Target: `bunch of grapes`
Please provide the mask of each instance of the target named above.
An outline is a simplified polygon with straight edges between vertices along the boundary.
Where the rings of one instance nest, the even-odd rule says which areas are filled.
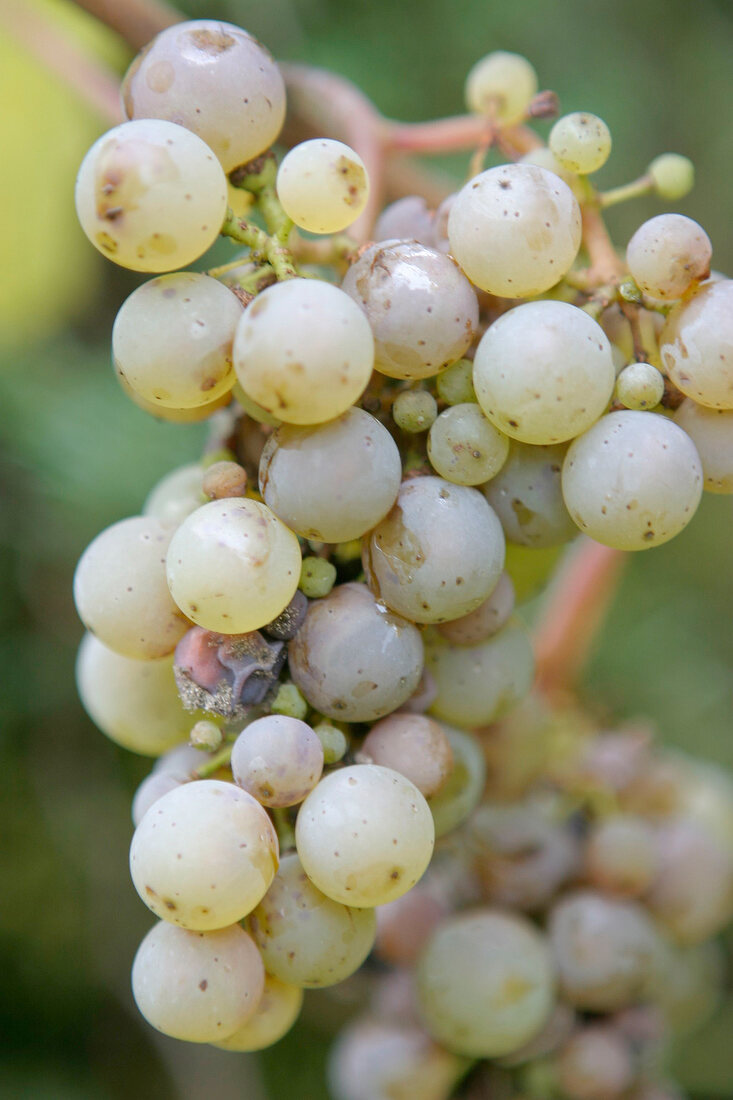
[[[715,1000],[720,968],[714,937],[733,915],[733,792],[719,773],[655,746],[645,726],[608,730],[571,704],[536,689],[532,639],[513,607],[549,577],[558,549],[582,534],[616,551],[652,549],[684,530],[704,492],[733,493],[733,282],[710,272],[711,243],[699,224],[674,212],[652,217],[630,239],[624,264],[606,237],[599,209],[647,189],[673,202],[693,185],[690,161],[670,153],[655,159],[641,181],[600,195],[587,178],[607,161],[612,141],[603,120],[585,112],[558,118],[546,146],[525,122],[556,110],[526,59],[505,52],[487,55],[467,76],[466,100],[484,134],[465,185],[432,210],[419,194],[398,199],[369,224],[370,176],[357,150],[324,135],[297,144],[279,160],[273,151],[287,111],[284,78],[267,51],[239,27],[199,20],[164,30],[136,59],[123,82],[124,123],[98,139],[82,164],[77,183],[78,218],[93,245],[121,266],[155,275],[124,302],[113,327],[113,366],[128,397],[155,416],[182,422],[211,418],[210,440],[201,461],[175,470],[153,488],[140,513],[103,530],[81,557],[73,589],[86,631],[77,664],[81,701],[102,732],[131,751],[159,758],[134,798],[130,868],[135,889],[158,920],[141,944],[131,974],[135,1001],[150,1024],[169,1036],[235,1051],[261,1050],[284,1036],[300,1013],[304,990],[336,986],[374,959],[355,979],[370,1008],[340,1034],[331,1061],[331,1088],[340,1100],[462,1095],[573,1100],[670,1100],[680,1094],[663,1079],[669,1039],[705,1018]],[[196,261],[222,233],[240,246],[232,262],[204,273],[178,270]],[[490,145],[505,162],[483,170]]]

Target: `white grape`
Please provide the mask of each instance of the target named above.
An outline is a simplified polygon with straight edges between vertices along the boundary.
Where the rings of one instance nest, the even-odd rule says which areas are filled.
[[[154,119],[126,122],[103,135],[89,150],[80,168],[76,184],[76,209],[83,230],[96,249],[120,266],[146,272],[166,272],[188,265],[204,253],[217,237],[227,209],[226,179],[217,158],[195,134],[171,122]]]
[[[675,421],[692,439],[701,461],[704,480],[704,489],[710,492],[726,494],[733,493],[733,410],[712,409],[699,405],[688,398],[681,405],[675,415]]]
[[[359,537],[376,525],[392,507],[400,487],[402,469],[399,451],[391,435],[375,417],[358,408],[351,408],[336,419],[314,427],[280,426],[267,440],[260,459],[259,484],[265,503],[292,530],[305,537],[331,543],[345,542]]]
[[[278,841],[269,816],[255,799],[232,784],[215,780],[201,780],[179,786],[158,799],[138,825],[130,849],[130,869],[134,886],[142,899],[157,916],[185,928],[201,931],[224,928],[243,918],[260,902],[271,883],[278,866]]]
[[[191,620],[209,630],[230,634],[243,633],[258,629],[275,618],[286,608],[297,588],[301,565],[301,554],[296,536],[264,505],[254,500],[244,498],[212,501],[199,508],[184,520],[171,539],[167,559],[168,581],[173,598]]]
[[[398,772],[410,780],[428,800],[444,788],[453,770],[453,756],[450,742],[440,724],[422,714],[404,713],[393,713],[372,726],[360,749],[360,759],[386,767]]]
[[[322,988],[337,984],[355,972],[362,964],[372,948],[376,933],[376,917],[373,909],[350,907],[328,897],[314,885],[304,871],[297,854],[293,852],[284,856],[272,885],[261,902],[248,918],[247,924],[260,951],[268,971],[282,981],[304,988]]]
[[[374,765],[355,765],[332,772],[323,779],[300,807],[296,824],[296,844],[299,857],[307,875],[324,894],[345,905],[370,908],[391,901],[407,892],[420,878],[429,864],[434,845],[434,828],[431,813],[423,796],[409,780],[391,769]]]
[[[521,55],[505,51],[495,51],[480,59],[471,69],[466,79],[464,96],[469,110],[478,114],[484,114],[498,123],[508,126],[518,123],[526,116],[528,108],[538,89],[537,75],[529,61]]]
[[[562,496],[561,481],[562,464],[567,449],[566,445],[536,446],[512,441],[508,458],[498,475],[483,488],[486,498],[500,519],[508,542],[538,548],[566,543],[577,534],[577,529],[569,515]]]
[[[232,749],[231,766],[235,782],[265,806],[284,807],[299,804],[320,780],[324,759],[323,749],[320,741],[309,725],[299,719],[271,713],[248,724],[238,737]]]
[[[661,360],[670,378],[683,393],[700,404],[710,408],[733,409],[733,280],[725,279],[706,283],[689,299],[676,306],[669,315],[659,339]]]
[[[696,511],[703,490],[703,475],[699,457],[691,438],[670,420],[658,414],[634,411],[621,411],[605,415],[587,432],[572,443],[565,458],[562,476],[563,495],[570,515],[584,532],[605,545],[624,550],[639,550],[662,544],[682,531]]]
[[[498,632],[508,620],[514,610],[515,600],[514,585],[508,572],[504,571],[489,597],[473,611],[466,615],[439,625],[438,630],[443,637],[455,645],[473,645],[483,642]]]
[[[231,1035],[255,1013],[264,989],[265,973],[260,956],[250,937],[238,925],[213,932],[195,932],[182,929],[162,921],[153,927],[143,940],[136,954],[132,971],[132,990],[137,1006],[147,1022],[166,1035],[191,1042],[213,1042]]]
[[[452,406],[441,413],[434,422],[429,432],[427,449],[430,463],[440,476],[453,483],[464,485],[477,485],[487,482],[496,475],[503,466],[509,452],[509,441],[506,435],[496,429],[475,403],[463,403]]]
[[[626,366],[619,372],[616,382],[615,394],[618,401],[628,409],[639,411],[647,409],[652,409],[660,403],[664,394],[664,379],[660,371],[650,364],[642,362],[635,362]]]
[[[468,182],[457,195],[449,214],[448,233],[452,254],[473,284],[490,293],[509,298],[529,297],[543,292],[559,282],[572,265],[581,242],[581,219],[579,206],[569,187],[555,174],[537,166],[522,164],[508,164],[487,170]]]
[[[300,1013],[303,1000],[303,990],[297,986],[281,981],[270,974],[266,974],[263,992],[254,1014],[230,1036],[213,1044],[221,1049],[237,1052],[245,1052],[261,1050],[273,1045],[291,1030]]]
[[[153,771],[140,783],[135,793],[132,804],[131,813],[133,824],[137,827],[148,810],[165,794],[181,785],[184,780],[167,772],[161,771]]]
[[[682,214],[667,213],[649,219],[638,228],[628,244],[626,257],[630,273],[641,290],[653,297],[664,300],[680,298],[694,282],[707,278],[710,272],[712,246],[709,237],[698,223]]]
[[[162,31],[133,62],[123,81],[122,100],[127,117],[133,119],[154,118],[174,121],[199,135],[213,150],[227,173],[268,149],[278,137],[285,115],[285,86],[278,67],[265,47],[239,27],[216,20],[196,20],[177,24]]]
[[[232,364],[232,341],[242,310],[242,305],[229,289],[215,279],[192,272],[179,272],[152,280],[139,287],[124,303],[117,315],[112,334],[113,358],[116,371],[146,401],[172,408],[186,408],[207,405],[231,389],[235,380]]]
[[[370,327],[362,311],[339,287],[317,279],[291,279],[265,289],[244,312],[235,337],[234,362],[240,384],[249,397],[283,421],[295,424],[315,424],[338,417],[357,401],[369,381],[374,361],[374,341]]]
[[[333,139],[317,138],[300,143],[287,152],[278,169],[276,186],[278,197],[285,212],[297,226],[310,232],[324,234],[340,232],[352,224],[364,210],[369,196],[369,181],[366,168],[361,158],[351,147]]]
[[[408,195],[386,206],[382,211],[376,221],[372,238],[377,242],[392,240],[415,240],[429,247],[433,247],[433,214],[429,209],[425,199],[418,195]]]
[[[478,400],[485,414],[502,432],[524,443],[544,445],[562,442],[579,435],[591,426],[605,410],[613,391],[615,374],[609,341],[602,329],[584,310],[565,302],[542,300],[520,305],[499,317],[487,330],[478,347],[474,362],[473,380]]]
[[[577,112],[562,117],[555,122],[548,139],[549,148],[562,166],[570,171],[585,175],[597,171],[607,160],[610,154],[612,142],[610,132],[605,122],[596,115],[585,112]]]
[[[166,475],[155,485],[146,498],[142,510],[143,514],[153,516],[166,526],[176,527],[190,514],[205,502],[202,489],[203,469],[199,463],[191,463],[177,468]]]

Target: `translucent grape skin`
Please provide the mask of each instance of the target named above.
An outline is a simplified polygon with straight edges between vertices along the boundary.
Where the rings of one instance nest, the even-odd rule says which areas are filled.
[[[607,160],[611,151],[611,135],[605,122],[597,116],[586,112],[578,112],[561,117],[554,125],[548,140],[549,148],[563,167],[573,172],[585,175],[597,171]]]
[[[297,226],[310,232],[323,234],[336,233],[348,228],[363,212],[369,197],[369,181],[366,168],[360,156],[348,145],[332,139],[318,138],[299,143],[289,150],[283,158],[277,173],[277,194],[285,212]]]
[[[538,89],[537,76],[533,67],[527,59],[520,55],[505,51],[495,51],[477,61],[469,72],[465,84],[465,99],[469,110],[479,114],[484,114],[500,124],[510,126],[522,121]]]
[[[465,616],[438,625],[438,629],[442,637],[456,645],[473,645],[481,643],[498,632],[508,620],[514,610],[515,600],[514,588],[509,572],[503,571],[494,589],[488,598],[472,612]]]
[[[347,978],[360,967],[373,947],[376,931],[376,918],[373,908],[355,908],[335,901],[321,892],[307,877],[296,852],[283,855],[276,877],[264,898],[247,919],[247,925],[262,955],[267,971],[282,981],[303,988],[322,988],[337,984]]]
[[[351,721],[373,721],[393,711],[408,699],[418,685],[423,667],[423,644],[419,631],[410,622],[380,607],[365,585],[351,583],[337,586],[324,598],[311,604],[303,625],[289,647],[289,666],[293,680],[314,708],[329,718]]]
[[[675,415],[675,421],[693,441],[701,461],[704,481],[704,490],[714,493],[725,494],[733,493],[733,411],[707,408],[697,404],[687,397],[681,404]]]
[[[293,1026],[299,1016],[303,1000],[303,991],[297,986],[284,982],[269,974],[265,974],[264,989],[254,1014],[230,1036],[214,1044],[220,1049],[236,1052],[258,1051],[269,1047],[280,1040]]]
[[[450,743],[441,726],[435,721],[422,714],[391,714],[373,726],[361,746],[360,755],[372,762],[392,769],[407,777],[420,791],[426,799],[430,799],[444,787],[450,776],[453,766],[453,756]]]
[[[522,918],[492,910],[476,910],[455,916],[441,925],[429,943],[418,965],[417,989],[420,1012],[429,1033],[450,1050],[470,1057],[487,1058],[510,1054],[528,1041],[543,1027],[553,1006],[554,976],[550,954],[540,932]]]
[[[588,431],[571,444],[563,464],[562,487],[568,512],[582,530],[600,543],[623,550],[640,550],[663,544],[684,529],[696,511],[703,489],[702,466],[692,441],[676,424],[658,414],[634,411],[620,411],[605,415]]]
[[[375,417],[358,408],[351,408],[336,419],[314,427],[281,426],[269,437],[262,453],[259,469],[259,486],[266,504],[292,530],[305,537],[331,543],[344,542],[358,538],[377,524],[391,508],[399,490],[402,470],[398,448],[388,431]]]
[[[190,463],[175,469],[166,475],[152,488],[145,501],[142,510],[143,514],[153,516],[166,526],[175,527],[204,502],[202,490],[203,470],[199,463]]]
[[[473,486],[482,484],[495,477],[505,463],[509,450],[509,440],[504,434],[496,429],[475,403],[464,403],[452,406],[441,413],[430,429],[428,437],[428,456],[432,466],[440,476],[453,483]]]
[[[429,805],[433,818],[436,838],[441,837],[462,825],[474,810],[479,802],[484,790],[486,778],[486,761],[477,739],[466,732],[441,723],[442,728],[450,744],[453,757],[453,768],[446,784],[430,801]]]
[[[297,588],[301,564],[301,555],[297,538],[265,505],[250,499],[225,500],[206,503],[185,519],[171,538],[167,558],[167,576],[172,597],[190,619],[207,629],[227,634],[246,633],[258,629],[277,617],[288,605]]]
[[[238,925],[211,932],[193,932],[159,921],[146,936],[136,954],[132,971],[133,996],[141,1013],[154,1028],[171,1037],[192,1042],[213,1042],[232,1034],[254,1015],[263,992],[265,976],[261,958],[250,937]]]
[[[88,630],[107,646],[124,656],[142,660],[159,658],[171,653],[190,625],[172,599],[165,578],[165,559],[172,532],[153,517],[132,517],[112,525],[97,536],[81,556],[74,577],[74,598],[78,614]]]
[[[241,303],[223,284],[208,276],[191,272],[180,272],[152,280],[139,287],[123,304],[115,321],[112,338],[115,369],[137,393],[147,401],[173,408],[191,408],[209,404],[231,389],[235,380],[232,364],[232,346],[235,330],[242,313]]]
[[[694,282],[709,277],[713,246],[703,228],[695,221],[682,215],[669,213],[656,216],[643,223],[636,231],[628,244],[626,257],[630,273],[641,290],[655,298],[665,300],[680,298]]]
[[[225,928],[246,916],[261,900],[271,883],[278,866],[278,840],[270,819],[258,802],[247,793],[232,784],[215,780],[200,780],[177,787],[159,798],[137,827],[130,849],[130,869],[134,886],[142,899],[156,915],[183,928],[200,931]]]
[[[261,292],[245,311],[239,324],[234,343],[234,364],[239,382],[248,396],[282,421],[293,424],[318,424],[341,415],[359,398],[369,381],[374,361],[374,340],[366,317],[352,299],[339,288],[320,280],[297,278],[276,284]]]
[[[457,195],[449,215],[448,230],[451,252],[471,282],[489,293],[509,298],[527,297],[542,293],[557,283],[571,267],[580,246],[581,222],[579,205],[568,187],[557,175],[539,167],[523,164],[508,164],[487,170],[468,182]]]
[[[562,467],[567,449],[567,445],[535,446],[512,441],[507,460],[500,471],[483,489],[486,498],[500,519],[508,542],[538,548],[562,545],[577,535],[577,528],[567,510],[562,494],[561,479]]]
[[[280,71],[267,50],[241,28],[220,21],[196,20],[177,24],[162,31],[132,63],[123,81],[122,100],[126,115],[131,119],[155,118],[173,121],[194,132],[209,145],[227,172],[251,160],[269,148],[277,138],[285,118],[285,87]]]
[[[408,779],[391,769],[375,765],[355,765],[332,772],[323,779],[301,806],[296,823],[296,846],[304,871],[322,892],[345,905],[370,908],[396,899],[408,891],[420,878],[429,864],[434,844],[433,820],[424,797]]]
[[[414,241],[392,241],[372,245],[349,267],[341,287],[364,312],[374,335],[375,345],[375,369],[389,377],[405,379],[421,379],[437,374],[442,367],[459,359],[470,345],[478,327],[478,304],[475,292],[466,278],[450,258]]]
[[[231,766],[235,783],[264,805],[272,807],[285,807],[299,804],[319,781],[323,768],[324,756],[321,742],[308,724],[300,720],[282,715],[272,714],[252,721],[240,734],[232,749]]]
[[[564,302],[543,300],[522,304],[499,317],[482,337],[475,356],[473,378],[478,401],[487,417],[504,433],[527,444],[548,445],[566,441],[586,431],[605,410],[613,391],[615,374],[609,341],[600,326],[583,310]]]
[[[690,298],[678,304],[670,313],[659,338],[660,356],[665,369],[674,384],[686,395],[705,407],[725,409],[733,409],[733,280],[724,279],[703,284]]]
[[[195,134],[174,123],[155,119],[127,122],[107,132],[92,146],[81,165],[76,184],[76,207],[81,226],[91,243],[109,259],[123,267],[146,272],[164,272],[183,267],[198,259],[217,238],[227,209],[226,178],[212,151]]]
[[[388,607],[416,623],[436,623],[461,617],[473,610],[488,597],[496,584],[504,565],[505,542],[501,526],[494,512],[476,489],[451,483],[439,477],[420,477],[403,481],[395,506],[365,540],[362,559],[370,587]]]

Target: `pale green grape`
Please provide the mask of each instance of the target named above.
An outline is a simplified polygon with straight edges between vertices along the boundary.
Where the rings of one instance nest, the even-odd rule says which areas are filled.
[[[385,610],[363,584],[351,583],[337,586],[326,597],[311,604],[304,623],[289,646],[289,664],[291,676],[310,704],[325,716],[346,721],[373,721],[391,712],[407,701],[417,687],[423,668],[423,645],[420,633],[411,623]]]
[[[438,630],[445,639],[455,645],[475,645],[483,642],[498,632],[506,623],[514,610],[515,594],[513,582],[508,572],[504,570],[491,594],[479,607],[465,616],[439,625]]]
[[[123,520],[102,531],[87,548],[78,563],[74,578],[74,598],[78,614],[87,629],[108,647],[125,656],[140,659],[154,659],[170,654],[190,625],[172,599],[166,583],[165,558],[172,532],[154,517],[144,516]]]
[[[496,476],[506,460],[509,450],[509,441],[506,435],[496,429],[475,403],[464,403],[451,406],[440,414],[430,429],[427,449],[430,462],[438,474],[450,482],[462,485],[479,485]]]
[[[237,1052],[247,1052],[265,1049],[280,1040],[292,1028],[300,1013],[303,1000],[303,990],[297,986],[281,981],[270,974],[266,974],[263,992],[254,1015],[250,1018],[229,1037],[213,1044],[221,1049]]]
[[[282,981],[303,988],[321,988],[339,983],[356,971],[372,949],[376,932],[376,920],[373,908],[353,908],[333,900],[316,887],[306,874],[296,853],[288,853],[283,857],[272,885],[259,905],[250,915],[247,922],[268,971]]]
[[[437,839],[464,823],[476,807],[482,796],[486,779],[486,762],[481,748],[474,735],[441,723],[441,727],[449,742],[453,756],[453,768],[446,784],[429,802]]]
[[[434,841],[433,819],[424,797],[408,779],[391,769],[375,765],[355,765],[331,772],[316,787],[301,806],[296,823],[296,846],[303,868],[308,876],[323,893],[346,906],[371,907],[391,901],[405,893],[419,880],[430,862]]]
[[[565,167],[559,162],[548,146],[540,145],[523,155],[517,163],[533,165],[543,168],[559,176],[568,186],[580,203],[586,197],[583,182],[576,173]]]
[[[143,940],[135,957],[132,973],[132,992],[139,1010],[151,1026],[169,1036],[191,1042],[213,1042],[231,1035],[255,1013],[264,988],[265,974],[260,956],[251,939],[238,925],[212,932],[187,931],[162,921],[153,927]]]
[[[265,47],[239,27],[216,20],[195,20],[176,24],[162,31],[133,62],[123,81],[122,100],[127,117],[133,119],[154,118],[171,120],[194,132],[210,146],[227,172],[251,160],[269,148],[277,138],[285,118],[285,86],[278,67]]]
[[[166,526],[176,527],[189,515],[204,503],[202,486],[203,480],[203,469],[199,463],[192,463],[177,468],[166,475],[155,485],[146,498],[142,510],[143,514],[153,516]]]
[[[369,381],[374,361],[374,340],[367,319],[357,305],[341,289],[321,280],[298,278],[276,284],[264,290],[244,312],[237,331],[234,346],[234,365],[241,387],[250,398],[283,421],[293,424],[317,424],[340,416],[358,399]]]
[[[368,247],[350,267],[343,280],[343,289],[364,312],[373,333],[375,342],[375,369],[388,377],[416,380],[433,376],[444,366],[459,359],[470,346],[478,327],[478,304],[475,291],[450,257],[416,242],[393,240]]]
[[[664,379],[661,373],[650,364],[642,362],[635,362],[626,366],[619,372],[616,382],[615,394],[618,401],[629,409],[639,411],[647,409],[652,409],[659,404],[664,394]]]
[[[165,272],[188,265],[204,253],[218,236],[227,208],[226,178],[212,151],[195,134],[171,122],[146,119],[124,123],[103,135],[89,150],[80,168],[76,184],[76,207],[81,226],[91,243],[103,254],[121,266],[138,271]]]
[[[244,499],[212,501],[198,509],[184,520],[171,539],[167,559],[168,582],[173,598],[190,619],[207,629],[230,634],[243,633],[258,629],[277,617],[288,605],[297,588],[301,564],[300,548],[296,537],[263,503]]]
[[[435,716],[457,726],[468,729],[486,725],[511,710],[529,692],[534,672],[534,662],[531,644],[526,628],[517,619],[509,621],[500,632],[479,645],[471,646],[440,643],[427,647],[426,666],[434,678],[438,691],[430,710]]]
[[[171,656],[155,660],[137,660],[123,656],[109,649],[92,635],[86,634],[81,644],[76,665],[77,687],[82,704],[92,720],[107,737],[129,750],[149,756],[158,756],[188,737],[192,717],[184,711],[176,689]]]
[[[299,804],[320,780],[325,756],[320,741],[309,725],[299,719],[271,713],[248,724],[238,737],[232,749],[231,766],[235,783],[265,806],[284,807]]]
[[[317,138],[300,143],[287,152],[278,170],[276,187],[279,199],[285,212],[297,226],[313,233],[326,234],[340,232],[352,224],[364,210],[369,196],[369,181],[366,168],[360,156],[349,146],[333,139]]]
[[[468,182],[457,195],[449,214],[448,233],[452,254],[470,280],[477,286],[489,293],[509,298],[526,297],[542,293],[560,281],[575,259],[581,241],[581,218],[578,203],[567,185],[555,174],[537,166],[521,164],[508,164],[487,170]]]
[[[435,384],[438,396],[450,406],[477,401],[473,385],[473,361],[466,359],[461,359],[444,370],[437,376]]]
[[[392,417],[399,428],[411,434],[415,434],[428,430],[434,422],[438,414],[437,403],[434,398],[429,392],[421,390],[408,390],[397,395],[392,406]]]
[[[699,404],[712,408],[733,409],[733,280],[710,281],[700,287],[692,297],[676,306],[669,315],[659,339],[660,354],[663,365],[670,378],[681,391]]]
[[[704,490],[715,493],[724,494],[733,493],[733,411],[727,410],[706,408],[687,398],[681,405],[675,415],[675,421],[692,439],[701,461],[704,481]]]
[[[241,302],[222,283],[205,275],[191,272],[179,272],[152,280],[142,285],[123,304],[114,323],[112,338],[115,369],[137,393],[147,401],[176,409],[207,405],[231,389],[235,380],[232,364],[232,341],[242,310]]]
[[[117,378],[122,389],[132,402],[139,408],[160,420],[175,423],[196,423],[209,418],[218,410],[230,403],[231,399],[231,392],[227,391],[208,404],[184,409],[175,409],[164,406],[157,402],[151,402],[142,397],[127,383],[126,379],[118,374]]]
[[[508,542],[536,548],[543,548],[565,543],[577,534],[577,529],[569,515],[562,496],[561,479],[562,467],[567,445],[537,446],[512,441],[507,460],[497,476],[484,487],[484,494],[500,520]]]
[[[495,513],[476,489],[451,483],[437,477],[420,477],[404,481],[393,509],[375,528],[364,546],[363,561],[370,587],[386,605],[413,622],[434,623],[457,618],[475,609],[492,591],[503,568],[505,548],[504,536]]]
[[[489,328],[481,340],[475,356],[473,378],[478,400],[485,414],[502,432],[524,443],[546,445],[566,441],[586,431],[604,411],[612,395],[615,374],[609,341],[600,326],[583,310],[564,302],[542,300],[521,305],[500,316]]]
[[[299,583],[299,587],[305,596],[311,599],[324,597],[333,589],[337,576],[337,571],[333,563],[323,558],[311,556],[303,559]]]
[[[400,486],[401,462],[398,448],[388,430],[372,415],[358,408],[351,408],[336,419],[313,427],[280,426],[267,440],[260,459],[259,486],[266,504],[290,529],[307,538],[330,543],[344,542],[360,537],[382,519],[393,505]]]
[[[395,713],[375,723],[361,745],[360,757],[372,763],[387,767],[402,774],[414,784],[426,799],[430,799],[445,787],[453,768],[453,756],[451,744],[441,726],[435,721],[421,714],[405,713]]]
[[[314,727],[314,731],[322,744],[324,756],[324,763],[328,765],[336,763],[343,758],[349,746],[348,739],[341,729],[324,722]]]
[[[692,189],[694,185],[694,165],[690,159],[679,154],[670,153],[657,156],[651,163],[647,171],[653,182],[656,193],[662,198],[672,201],[678,200],[686,196]]]
[[[576,173],[585,175],[597,171],[607,160],[610,154],[612,142],[610,132],[605,122],[596,115],[585,112],[578,112],[561,117],[554,125],[550,133],[548,142],[550,150],[564,168]]]
[[[524,118],[531,102],[538,90],[537,74],[529,61],[521,55],[504,51],[495,51],[482,58],[474,64],[466,79],[464,95],[468,109],[478,114],[484,114],[498,123],[508,126],[516,124]]]
[[[517,916],[484,909],[460,914],[443,923],[430,941],[419,963],[417,973],[417,994],[420,1013],[429,1033],[451,1051],[477,1058],[491,1058],[511,1053],[528,1041],[542,1028],[551,1012],[554,996],[554,976],[551,958],[543,936],[532,924]]]
[[[719,1006],[724,989],[726,965],[720,943],[714,940],[709,940],[690,946],[667,945],[655,975],[652,999],[655,1006],[662,1012],[665,1024],[670,1028],[675,1036],[685,1035],[699,1029]]]
[[[570,445],[563,465],[562,486],[566,505],[573,519],[584,532],[605,545],[624,550],[640,550],[659,545],[674,537],[689,523],[699,504],[703,486],[702,467],[693,443],[683,430],[668,419],[657,414],[634,411],[609,413]]]
[[[641,290],[653,297],[664,300],[680,298],[694,282],[708,278],[713,247],[703,228],[695,221],[682,215],[667,213],[649,219],[638,228],[628,244],[626,258],[630,273]]]
[[[142,899],[157,916],[181,927],[199,931],[225,928],[246,916],[261,900],[273,879],[278,866],[278,841],[270,819],[260,804],[247,793],[232,784],[215,780],[201,780],[182,785],[162,796],[142,819],[134,834],[130,850],[130,870],[134,886]]]

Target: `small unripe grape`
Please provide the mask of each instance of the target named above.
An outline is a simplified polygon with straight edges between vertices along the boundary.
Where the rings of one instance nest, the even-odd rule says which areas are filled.
[[[410,390],[399,394],[392,405],[392,415],[397,426],[408,433],[415,434],[429,430],[438,415],[437,404],[433,396],[425,390]]]
[[[286,154],[277,173],[277,194],[285,212],[297,226],[313,233],[329,234],[344,230],[358,218],[366,205],[369,193],[369,182],[365,166],[358,154],[349,146],[332,139],[319,138],[299,143]]]
[[[476,403],[465,403],[452,406],[441,413],[430,428],[427,450],[430,463],[440,476],[453,483],[463,485],[478,485],[487,482],[497,474],[506,460],[509,450],[509,439],[490,422]]]
[[[202,719],[193,726],[191,731],[189,740],[191,745],[202,750],[213,751],[219,748],[223,741],[223,735],[221,730],[213,721]]]
[[[274,714],[301,720],[305,718],[308,712],[308,703],[295,684],[291,683],[284,683],[279,686],[274,698],[270,704],[270,710]]]
[[[618,401],[628,409],[640,411],[654,408],[661,400],[664,394],[664,379],[660,371],[648,363],[638,362],[624,367],[619,374],[616,381],[615,395]]]
[[[505,51],[495,51],[480,59],[472,68],[467,77],[465,87],[465,100],[469,110],[478,114],[485,114],[498,123],[509,126],[519,122],[525,117],[528,108],[538,89],[537,75],[529,61],[521,55]]]
[[[578,112],[561,117],[554,125],[549,136],[549,148],[562,166],[573,172],[585,175],[596,171],[605,163],[611,152],[611,135],[606,123],[596,115],[583,112]]]
[[[680,298],[694,282],[704,279],[709,275],[712,250],[710,239],[700,225],[692,219],[676,214],[670,213],[656,216],[643,223],[632,236],[627,249],[627,261],[630,272],[640,289],[653,297],[664,300]]]
[[[301,570],[299,585],[300,590],[310,599],[321,598],[329,594],[335,583],[337,574],[336,567],[327,559],[311,556],[303,559]]]
[[[477,401],[473,385],[473,364],[471,360],[461,359],[438,374],[436,381],[436,390],[440,399],[444,401],[450,406]]]
[[[693,162],[688,158],[679,154],[670,153],[660,155],[652,161],[647,170],[652,179],[657,195],[662,198],[671,201],[676,201],[686,196],[693,189],[695,172]]]
[[[342,759],[348,749],[349,743],[343,731],[338,728],[327,723],[321,723],[312,728],[322,744],[325,765],[331,765]]]

